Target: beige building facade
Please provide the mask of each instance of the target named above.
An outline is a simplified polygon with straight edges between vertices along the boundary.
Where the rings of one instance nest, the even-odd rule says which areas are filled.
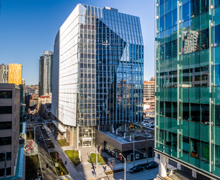
[[[15,176],[16,170],[16,166],[18,165],[17,161],[19,148],[19,139],[20,117],[20,87],[14,84],[8,84],[0,83],[0,178],[5,175],[4,174],[5,162],[5,157],[4,152],[7,152],[7,175],[8,177],[13,176]]]

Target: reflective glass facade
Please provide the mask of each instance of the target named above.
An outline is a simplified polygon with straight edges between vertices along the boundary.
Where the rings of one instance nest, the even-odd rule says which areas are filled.
[[[155,0],[156,14],[155,18],[156,28],[156,109],[155,148],[157,152],[162,152],[185,163],[187,163],[200,170],[215,176],[220,176],[220,98],[219,94],[220,88],[220,34],[220,0]]]
[[[109,8],[99,8],[86,5],[78,4],[70,15],[61,27],[56,38],[54,48],[54,68],[53,81],[56,82],[52,87],[54,100],[52,106],[52,113],[64,124],[72,126],[90,126],[103,125],[122,124],[128,122],[137,122],[142,120],[142,105],[143,83],[143,58],[144,49],[140,21],[139,17],[119,13],[117,9]]]
[[[39,96],[45,95],[47,92],[48,94],[52,92],[52,75],[53,57],[53,52],[49,51],[44,51],[44,52],[41,57],[40,55],[39,64]]]
[[[137,17],[120,13],[115,9],[104,9],[83,5],[83,8],[80,8],[79,26],[80,30],[80,38],[79,49],[80,55],[79,74],[79,90],[78,103],[79,101],[78,111],[79,125],[97,125],[120,124],[128,122],[134,122],[141,121],[142,117],[142,105],[143,83],[143,42],[140,23],[140,19]]]

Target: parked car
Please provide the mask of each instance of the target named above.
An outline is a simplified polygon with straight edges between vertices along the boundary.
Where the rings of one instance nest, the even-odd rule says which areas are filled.
[[[152,161],[148,163],[147,164],[145,167],[146,169],[150,169],[158,167],[158,164],[154,161]]]
[[[150,128],[154,128],[156,126],[152,125],[151,124]]]
[[[48,122],[52,122],[51,118],[50,120],[49,118]]]
[[[147,124],[144,126],[148,127],[152,125],[151,124]]]
[[[132,168],[128,171],[131,173],[139,172],[144,170],[145,169],[141,166],[136,166]]]

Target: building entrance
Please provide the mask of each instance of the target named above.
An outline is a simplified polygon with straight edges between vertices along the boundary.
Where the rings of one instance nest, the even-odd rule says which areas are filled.
[[[92,145],[92,138],[82,138],[82,147],[91,147]]]

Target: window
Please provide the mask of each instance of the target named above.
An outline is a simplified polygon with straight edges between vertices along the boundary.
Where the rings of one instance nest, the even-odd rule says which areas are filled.
[[[216,25],[218,26],[215,26],[215,45],[213,46],[219,46],[220,44],[220,25]]]
[[[0,122],[0,130],[7,129],[11,129],[12,123],[10,122]]]
[[[0,106],[0,114],[11,114],[12,112],[12,106]]]
[[[6,174],[9,175],[11,175],[11,168],[7,168],[6,170]],[[0,169],[0,176],[4,176],[4,173],[5,169],[3,168],[4,169]]]
[[[12,98],[12,91],[0,91],[0,98]]]
[[[200,48],[201,50],[206,49],[210,48],[209,47],[209,29],[204,29],[206,30],[201,31],[200,38]]]
[[[199,15],[200,11],[199,13],[200,9],[200,1],[198,0],[191,0],[191,17],[195,17],[195,16]]]
[[[183,137],[182,149],[184,153],[188,154],[189,152],[189,138],[185,137]]]
[[[4,138],[0,138],[0,145],[7,145],[11,144],[11,137],[2,137]]]
[[[0,153],[0,161],[5,161],[5,154],[4,153]],[[11,152],[7,152],[7,160],[11,160]]]

